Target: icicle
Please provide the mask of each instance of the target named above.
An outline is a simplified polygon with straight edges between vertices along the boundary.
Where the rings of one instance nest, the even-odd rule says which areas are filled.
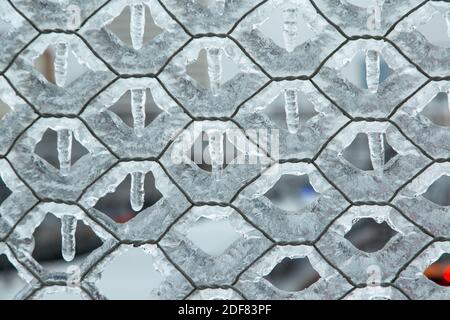
[[[145,197],[144,185],[145,179],[145,174],[142,172],[132,172],[131,175],[130,199],[130,203],[133,210],[137,212],[138,211],[139,211],[143,208]]]
[[[384,138],[383,133],[375,132],[369,132],[368,135],[369,148],[370,152],[370,156],[373,168],[376,173],[381,174],[383,173],[384,161],[385,150],[384,149]]]
[[[63,215],[61,219],[61,224],[62,246],[62,255],[65,261],[71,261],[74,259],[76,251],[75,252],[76,246],[76,241],[75,234],[77,226],[77,219],[73,216],[67,215]]]
[[[450,89],[448,90],[447,91],[447,99],[448,109],[450,113]]]
[[[133,48],[137,50],[141,49],[143,44],[143,40],[145,24],[145,7],[143,3],[131,5],[130,28],[130,34]]]
[[[133,120],[133,124],[135,133],[138,137],[142,136],[145,128],[145,113],[146,93],[145,89],[131,89],[131,105]]]
[[[378,51],[374,50],[368,50],[366,53],[366,80],[369,91],[375,94],[378,90],[380,75],[380,55]]]
[[[57,146],[58,158],[60,170],[61,175],[66,175],[69,173],[71,166],[71,162],[72,140],[72,132],[67,129],[62,129],[57,131]]]
[[[211,91],[212,91],[214,95],[218,95],[220,88],[221,84],[222,70],[222,54],[221,49],[217,48],[208,48],[207,51],[208,73],[209,78],[210,82]]]
[[[216,10],[219,15],[223,15],[225,8],[225,0],[216,0]]]
[[[57,43],[55,49],[54,70],[55,82],[58,86],[62,87],[64,86],[66,82],[67,70],[67,64],[69,49],[69,45],[66,43]]]
[[[215,178],[215,180],[219,180],[220,178],[224,158],[223,141],[223,133],[217,130],[208,131],[209,153],[210,155],[212,169],[212,173]]]
[[[446,21],[447,27],[447,34],[450,39],[450,10],[448,10],[445,14]]]
[[[285,107],[286,121],[288,129],[291,134],[296,134],[299,128],[299,121],[298,100],[297,91],[292,89],[288,89],[284,91],[285,101]]]
[[[288,8],[283,10],[283,20],[284,18],[283,27],[283,35],[286,51],[291,52],[295,49],[296,45],[296,41],[298,30],[298,8]]]

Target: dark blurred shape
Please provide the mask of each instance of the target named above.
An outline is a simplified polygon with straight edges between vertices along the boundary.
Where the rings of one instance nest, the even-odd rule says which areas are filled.
[[[54,56],[51,49],[46,49],[40,56],[34,60],[34,68],[41,73],[44,78],[49,82],[53,84],[56,84],[55,80],[54,71],[54,66],[53,62],[54,60]]]
[[[280,290],[295,292],[301,291],[309,287],[320,279],[320,276],[312,266],[308,258],[307,257],[301,258],[296,258],[292,259],[287,257],[274,267],[274,268],[269,274],[263,277]]]
[[[362,218],[355,222],[349,232],[346,233],[344,237],[360,250],[368,253],[372,253],[381,250],[388,242],[391,238],[398,233],[388,225],[386,221],[384,221],[381,223],[376,222],[373,218]]]
[[[318,197],[318,193],[314,189],[310,183],[308,174],[301,175],[283,174],[271,189],[270,189],[263,195],[266,197],[279,208],[290,211],[298,210],[313,202]]]
[[[62,260],[61,247],[61,221],[52,214],[47,214],[44,220],[36,229],[33,235],[35,239],[35,247],[32,256],[39,262],[53,260]],[[90,252],[101,246],[102,242],[92,230],[81,221],[78,221],[75,237],[76,237],[76,257],[83,254]]]
[[[424,275],[430,280],[436,283],[441,286],[450,286],[450,254],[444,252],[439,259],[432,264],[424,271]]]
[[[422,111],[422,114],[429,118],[433,123],[437,125],[446,127],[450,126],[450,118],[449,101],[448,94],[444,92],[440,92],[429,103]]]
[[[12,193],[12,192],[6,185],[0,177],[0,206]],[[0,218],[1,216],[1,211],[0,213]]]
[[[130,199],[131,175],[128,175],[117,187],[114,192],[107,194],[100,199],[95,206],[96,209],[101,211],[104,213],[117,223],[124,223],[134,218],[140,212],[136,212],[131,208]],[[148,172],[145,177],[144,184],[145,196],[144,201],[144,205],[141,211],[153,205],[163,197],[159,190],[156,188],[155,179],[152,172]]]
[[[9,261],[5,254],[0,254],[0,271],[8,270],[12,270],[13,268],[13,267]]]
[[[450,176],[444,175],[438,179],[431,184],[427,190],[422,196],[436,204],[442,206],[450,206]]]

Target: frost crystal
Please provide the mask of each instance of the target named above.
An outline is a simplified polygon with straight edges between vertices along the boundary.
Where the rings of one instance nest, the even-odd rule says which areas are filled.
[[[450,299],[450,280],[444,276],[450,267],[450,100],[450,1],[390,0],[6,0],[0,3],[0,253],[22,286],[7,293],[2,286],[0,296],[21,299],[355,299]],[[53,240],[45,247],[59,256],[58,268],[41,260],[41,236],[51,234]]]

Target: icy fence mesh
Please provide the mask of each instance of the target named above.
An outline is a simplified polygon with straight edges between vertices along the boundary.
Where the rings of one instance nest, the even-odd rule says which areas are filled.
[[[450,3],[446,1],[392,0],[89,0],[0,0],[0,98],[2,109],[0,123],[0,170],[2,194],[0,210],[0,251],[24,283],[16,298],[47,298],[57,293],[89,299],[129,298],[136,290],[153,299],[450,299],[450,229],[449,98],[450,44],[436,36],[450,37]],[[34,255],[38,230],[49,215],[58,221],[60,241],[47,243],[47,249],[58,250],[67,264],[55,269]],[[104,200],[123,187],[128,195],[126,215],[112,213]],[[99,244],[88,254],[80,255],[78,233],[81,224]],[[198,139],[208,164],[198,163],[191,152]],[[139,270],[145,270],[136,283],[127,279]],[[226,147],[238,154],[225,163]],[[366,160],[361,160],[357,151],[367,145]],[[133,261],[136,253],[144,256],[145,266]],[[105,286],[116,288],[116,294],[106,295]],[[113,27],[121,14],[122,29]],[[226,242],[214,243],[225,232]],[[351,68],[362,68],[362,73],[352,74]],[[123,264],[114,263],[125,256]]]

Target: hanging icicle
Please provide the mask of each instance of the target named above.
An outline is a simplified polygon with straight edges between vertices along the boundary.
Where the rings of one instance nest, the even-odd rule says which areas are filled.
[[[299,128],[299,118],[298,101],[298,97],[297,90],[292,89],[288,89],[284,91],[285,103],[286,125],[287,123],[288,131],[292,134],[297,133]]]
[[[141,4],[134,4],[130,6],[131,15],[130,16],[130,34],[133,48],[137,50],[141,49],[143,44],[143,40],[145,28],[145,8],[144,4],[140,3]]]
[[[145,128],[145,119],[146,115],[145,113],[146,93],[145,89],[131,89],[131,107],[133,120],[133,124],[135,133],[138,137],[141,137]]]
[[[207,48],[208,75],[209,76],[210,86],[213,95],[218,95],[220,90],[222,73],[222,50],[218,48]]]
[[[211,161],[212,173],[215,178],[215,180],[219,180],[220,178],[224,160],[223,137],[223,133],[218,130],[211,130],[207,132],[208,136],[208,140],[209,152]]]
[[[293,7],[291,8],[287,8],[283,10],[283,36],[286,50],[291,53],[295,49],[296,45],[296,41],[298,32],[298,9]]]
[[[55,48],[54,69],[55,83],[60,87],[64,87],[65,83],[66,83],[67,73],[67,63],[69,51],[69,45],[70,44],[62,42],[64,43],[57,43]]]
[[[373,170],[379,175],[383,173],[385,152],[384,145],[384,137],[383,133],[377,132],[368,132],[368,138],[370,154]]]
[[[366,55],[365,64],[366,62],[366,79],[368,90],[373,93],[377,92],[379,87],[380,71],[380,53],[376,50],[367,50]]]
[[[447,35],[450,39],[450,10],[448,10],[447,12],[446,10],[445,16],[447,28]]]
[[[133,210],[137,212],[143,209],[145,198],[145,189],[144,191],[145,174],[142,172],[132,172],[131,175],[130,198],[130,203]]]
[[[67,129],[61,129],[57,131],[57,149],[59,165],[61,175],[68,175],[71,167],[72,139],[72,134],[71,130]]]
[[[75,256],[76,252],[76,241],[75,234],[77,226],[77,219],[73,216],[67,215],[63,215],[61,219],[61,224],[62,246],[62,255],[65,261],[69,262],[73,260]]]

